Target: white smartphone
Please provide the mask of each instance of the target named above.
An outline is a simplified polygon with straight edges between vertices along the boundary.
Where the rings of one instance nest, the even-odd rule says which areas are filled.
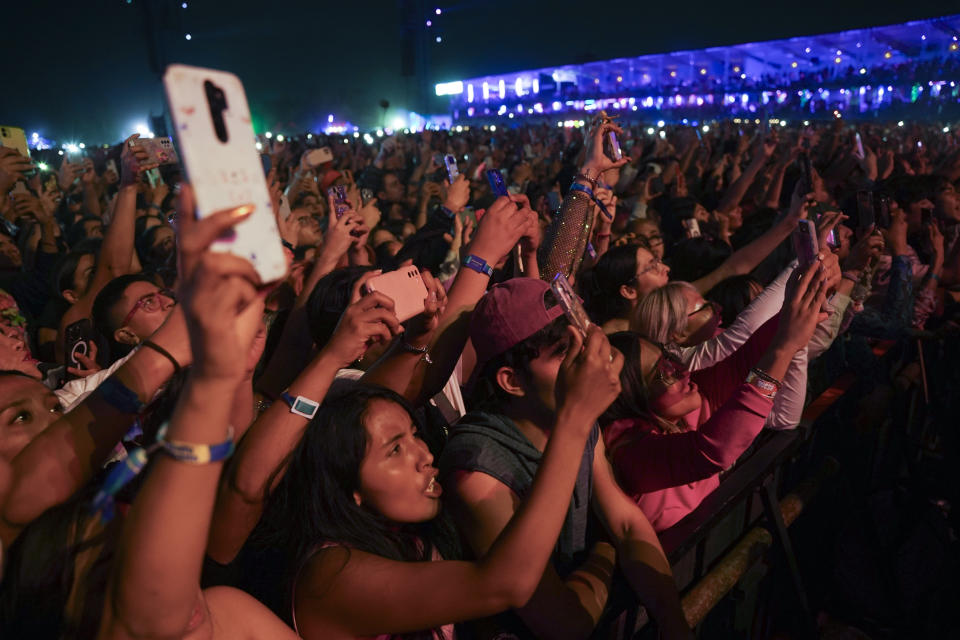
[[[235,233],[230,237],[216,240],[212,248],[245,258],[251,262],[264,282],[276,281],[286,273],[286,262],[260,158],[254,143],[255,139],[248,105],[242,83],[236,75],[227,72],[175,64],[167,67],[163,80],[167,100],[176,133],[177,144],[187,177],[194,191],[198,217],[203,218],[219,210],[252,203],[255,208],[253,214],[235,227]]]

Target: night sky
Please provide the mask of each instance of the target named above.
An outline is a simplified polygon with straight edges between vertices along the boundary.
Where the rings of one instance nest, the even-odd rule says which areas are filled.
[[[152,23],[161,25],[159,43],[166,61],[221,68],[238,74],[245,84],[257,128],[291,133],[321,126],[330,112],[365,128],[381,125],[380,99],[390,100],[392,110],[417,110],[417,80],[400,76],[401,9],[397,0],[331,2],[189,0],[185,10],[179,0],[88,1],[67,2],[5,2],[0,47],[5,72],[0,97],[0,124],[22,127],[58,141],[114,142],[133,131],[134,125],[164,110],[159,75],[151,69],[150,40],[144,25],[145,1],[160,14]],[[491,73],[835,31],[928,18],[960,11],[957,0],[915,0],[896,2],[819,0],[801,3],[776,1],[598,2],[496,0],[430,3],[419,0],[424,12],[418,24],[429,33],[430,84]],[[442,113],[445,103],[435,98],[425,111]]]

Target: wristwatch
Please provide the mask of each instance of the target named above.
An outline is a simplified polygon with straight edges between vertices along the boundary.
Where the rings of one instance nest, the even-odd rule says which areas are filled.
[[[314,417],[319,410],[320,404],[303,396],[292,396],[289,392],[285,391],[280,394],[280,398],[284,400],[289,405],[291,413],[310,419]]]

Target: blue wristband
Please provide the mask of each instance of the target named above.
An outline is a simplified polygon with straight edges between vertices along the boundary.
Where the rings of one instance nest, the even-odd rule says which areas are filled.
[[[165,440],[168,424],[164,424],[158,432],[157,441],[164,453],[179,461],[198,465],[218,462],[230,457],[233,453],[235,446],[232,427],[228,428],[227,439],[221,443],[211,445]]]
[[[452,220],[454,216],[454,212],[445,206],[440,204],[439,209],[448,219]]]
[[[111,376],[97,387],[97,391],[103,400],[108,404],[122,413],[133,414],[140,414],[144,407],[144,403],[142,403],[136,393],[127,387],[113,376]]]
[[[614,219],[605,206],[594,194],[592,190],[588,187],[579,183],[575,182],[570,186],[570,191],[578,191],[582,192],[586,195],[598,206],[605,217],[610,221]]]
[[[469,254],[463,261],[462,265],[481,274],[489,276],[493,276],[493,268],[487,264],[487,262],[473,254]]]

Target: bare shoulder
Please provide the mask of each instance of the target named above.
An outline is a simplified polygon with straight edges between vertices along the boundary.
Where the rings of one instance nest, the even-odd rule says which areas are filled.
[[[232,587],[219,586],[205,589],[204,594],[213,624],[213,640],[264,639],[296,640],[297,636],[294,631],[257,599],[243,591]]]

